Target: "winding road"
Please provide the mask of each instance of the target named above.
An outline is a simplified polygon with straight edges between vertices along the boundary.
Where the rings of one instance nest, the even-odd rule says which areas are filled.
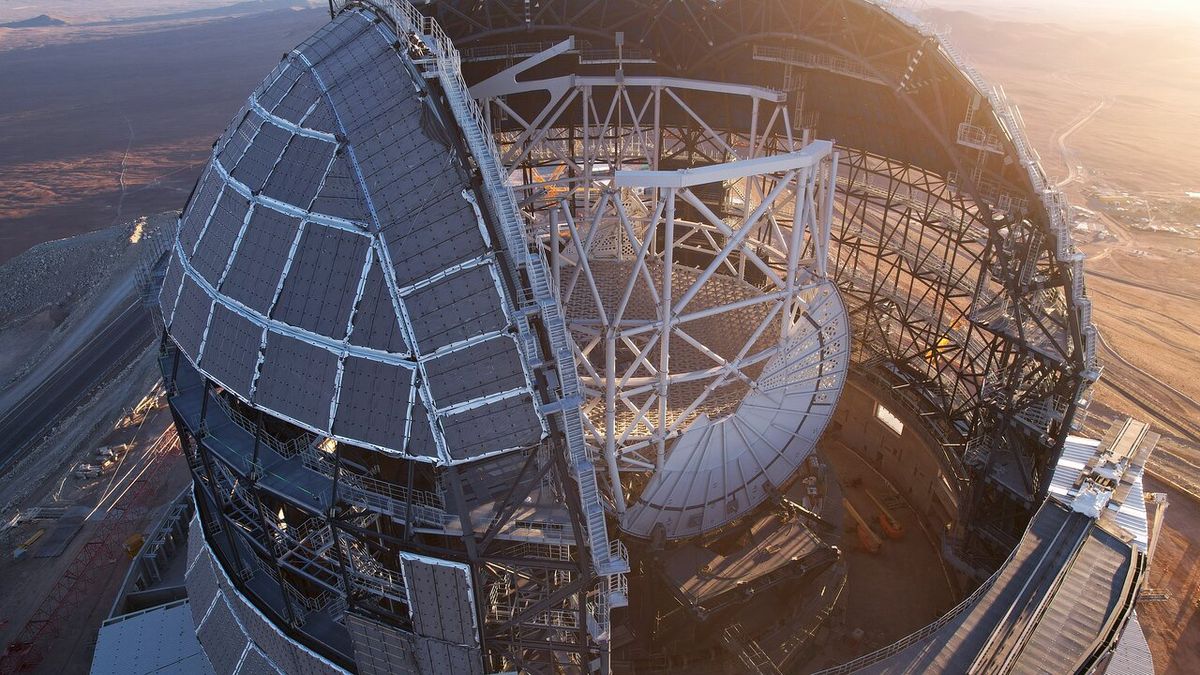
[[[1081,179],[1080,171],[1081,167],[1076,160],[1073,152],[1067,147],[1067,139],[1088,123],[1102,110],[1113,102],[1111,98],[1105,97],[1071,126],[1059,135],[1056,141],[1062,158],[1068,169],[1067,177],[1055,184],[1060,189]]]

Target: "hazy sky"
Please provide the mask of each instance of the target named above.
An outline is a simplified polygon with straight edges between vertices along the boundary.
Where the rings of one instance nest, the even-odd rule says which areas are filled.
[[[1200,0],[916,0],[896,4],[911,4],[917,7],[926,6],[985,11],[989,14],[1031,20],[1039,18],[1058,21],[1110,21],[1114,19],[1139,23],[1166,20],[1183,20],[1197,25],[1197,39],[1200,40]]]
[[[984,11],[992,15],[1028,20],[1083,21],[1087,22],[1121,20],[1139,23],[1167,20],[1176,21],[1183,20],[1196,24],[1200,41],[1200,0],[881,0],[918,9],[927,6]],[[10,20],[28,17],[43,13],[70,18],[123,18],[170,11],[228,5],[243,0],[74,0],[67,4],[60,0],[0,0],[0,19]],[[324,0],[294,0],[294,4],[325,4]]]

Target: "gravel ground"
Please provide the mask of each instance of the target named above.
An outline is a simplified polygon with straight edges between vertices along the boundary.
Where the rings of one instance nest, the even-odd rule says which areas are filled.
[[[128,407],[150,392],[160,378],[156,358],[158,351],[157,344],[152,344],[121,373],[100,387],[69,417],[59,422],[49,437],[38,446],[32,448],[6,475],[0,490],[0,522],[5,522],[14,515],[15,509],[27,507],[26,498],[39,489],[48,481],[56,480],[76,462],[95,449],[103,437],[111,433],[112,425]]]
[[[71,330],[102,293],[114,284],[130,277],[173,228],[177,213],[167,212],[137,219],[103,230],[39,245],[0,266],[0,385],[10,385],[40,362]]]
[[[62,240],[44,243],[34,247],[0,267],[0,330],[6,330],[12,323],[39,312],[48,306],[63,306],[86,294],[100,282],[107,278],[114,264],[119,262],[129,245],[129,237],[134,226],[132,222],[122,225]],[[64,270],[73,270],[73,274],[64,274]]]

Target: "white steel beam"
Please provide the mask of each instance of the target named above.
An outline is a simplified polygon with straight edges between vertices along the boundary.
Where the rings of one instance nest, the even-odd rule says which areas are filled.
[[[616,187],[671,188],[678,189],[744,178],[757,175],[812,168],[832,152],[832,143],[828,141],[815,141],[799,151],[785,154],[740,160],[720,164],[673,171],[625,170],[615,172],[612,183]]]

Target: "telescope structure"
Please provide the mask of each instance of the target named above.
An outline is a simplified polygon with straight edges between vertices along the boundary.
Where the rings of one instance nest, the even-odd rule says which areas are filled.
[[[910,426],[934,467],[946,555],[965,578],[988,579],[1013,559],[1050,490],[1052,475],[1099,372],[1081,262],[1068,231],[1064,201],[1047,180],[1012,108],[938,34],[903,10],[862,0],[435,2],[397,2],[330,2],[331,21],[283,58],[232,118],[181,215],[158,298],[164,326],[160,363],[194,480],[196,514],[189,543],[188,592],[197,635],[216,672],[482,673],[700,672],[707,667],[774,673],[813,645],[799,634],[828,617],[845,570],[813,504],[800,505],[801,480],[824,474],[816,453],[823,438],[851,438],[862,390],[891,406],[870,423]],[[766,591],[802,600],[770,626],[738,618],[764,612]],[[1106,540],[1136,586],[1141,553]],[[1099,520],[1073,525],[1085,537]],[[1127,616],[1116,600],[1104,616]]]

